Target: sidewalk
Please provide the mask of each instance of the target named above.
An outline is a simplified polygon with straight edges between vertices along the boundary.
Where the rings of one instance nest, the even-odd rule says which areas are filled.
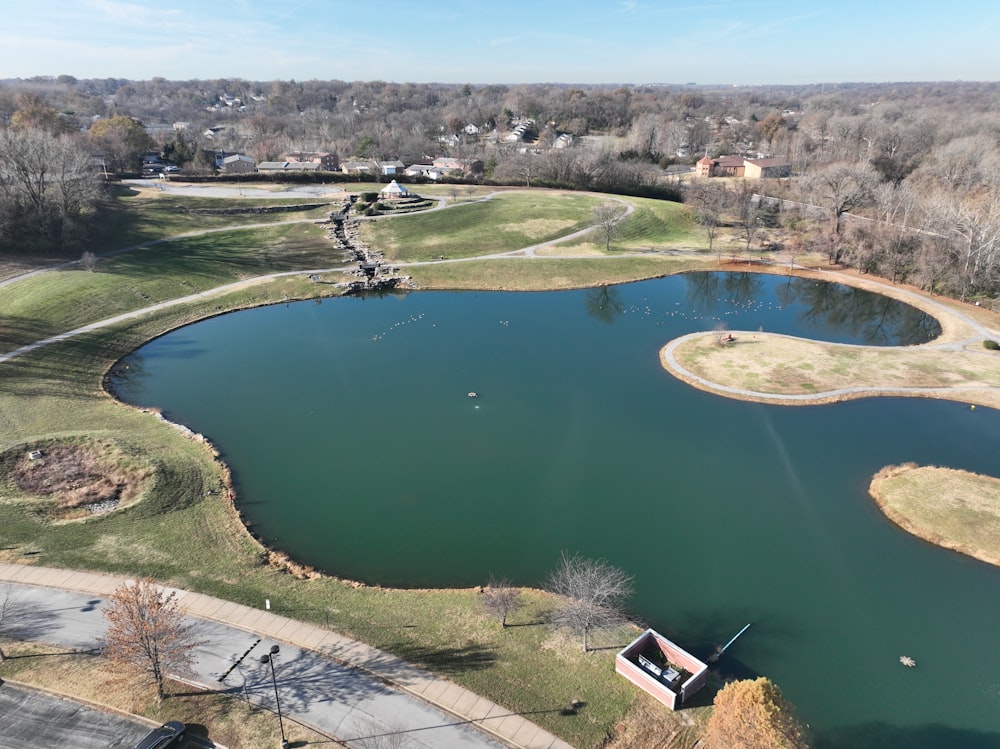
[[[215,622],[297,647],[366,673],[445,712],[474,725],[504,742],[520,749],[574,749],[569,744],[520,716],[447,680],[439,678],[394,656],[328,630],[269,612],[186,591],[176,590],[178,603],[190,617]],[[106,598],[128,578],[70,570],[0,563],[0,581],[89,594]],[[330,729],[318,725],[321,731]]]

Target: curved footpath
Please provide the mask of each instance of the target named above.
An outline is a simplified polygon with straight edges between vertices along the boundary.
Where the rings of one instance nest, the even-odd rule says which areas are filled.
[[[176,594],[178,603],[192,620],[200,643],[195,652],[195,677],[186,681],[209,690],[224,690],[270,706],[270,675],[260,668],[254,653],[219,684],[219,679],[257,638],[283,645],[277,662],[282,711],[293,721],[348,744],[386,733],[403,734],[402,746],[412,749],[464,749],[469,746],[496,749],[504,745],[526,749],[573,749],[569,744],[522,717],[455,684],[413,666],[396,657],[333,632],[276,614],[187,591],[163,588]],[[106,627],[99,603],[129,578],[62,569],[0,563],[0,581],[14,583],[14,597],[26,601],[31,611],[23,629],[12,627],[23,638],[85,649],[92,648]]]

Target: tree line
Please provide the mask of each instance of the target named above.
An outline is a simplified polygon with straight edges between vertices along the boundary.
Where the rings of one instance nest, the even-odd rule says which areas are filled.
[[[4,139],[0,153],[0,245],[46,248],[76,246],[97,202],[99,179],[84,180],[84,160],[71,147],[91,156],[99,152],[108,171],[136,171],[142,152],[151,149],[190,172],[212,172],[214,150],[241,151],[261,162],[294,150],[334,151],[343,159],[395,159],[414,164],[443,154],[484,165],[466,178],[485,182],[564,187],[662,196],[679,186],[663,170],[708,155],[778,156],[791,162],[793,177],[761,185],[766,195],[819,207],[821,215],[782,208],[778,217],[745,208],[746,188],[706,190],[685,179],[690,201],[707,233],[735,221],[748,251],[763,249],[762,222],[779,222],[789,236],[787,252],[825,252],[829,261],[963,299],[991,301],[1000,294],[1000,128],[994,116],[1000,102],[999,83],[860,84],[731,88],[691,86],[443,85],[382,82],[201,80],[171,81],[83,80],[64,76],[0,82],[0,122]],[[511,138],[517,124],[530,123],[528,140]],[[560,136],[573,136],[569,148],[555,148]]]

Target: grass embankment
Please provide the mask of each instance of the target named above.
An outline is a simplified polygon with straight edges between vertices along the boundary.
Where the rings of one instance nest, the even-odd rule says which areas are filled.
[[[136,190],[130,187],[119,187],[110,210],[104,210],[104,228],[92,251],[98,254],[196,231],[304,220],[318,220],[328,217],[331,211],[338,210],[342,202],[340,198],[330,199],[275,198],[257,199],[226,199],[190,197],[149,189]],[[320,202],[329,204],[324,208],[287,212],[255,212],[255,210],[287,206],[313,205]],[[239,213],[220,214],[212,212],[221,208],[238,209]]]
[[[1000,566],[1000,479],[954,469],[907,464],[900,466],[889,466],[878,472],[872,480],[869,491],[885,515],[903,529],[927,541],[971,556],[991,564]]]
[[[535,591],[526,593],[530,605],[512,623],[525,625],[502,629],[481,611],[474,590],[411,591],[358,587],[330,578],[298,579],[247,534],[225,495],[226,470],[203,445],[147,413],[115,403],[101,388],[101,380],[111,363],[149,338],[185,323],[228,310],[330,293],[334,288],[296,275],[247,285],[54,344],[0,365],[0,453],[7,465],[37,445],[69,440],[111,444],[119,454],[153,467],[140,498],[128,507],[84,520],[56,522],[45,509],[46,498],[27,494],[14,486],[6,470],[0,484],[0,559],[153,577],[161,582],[250,605],[270,597],[278,612],[331,627],[419,664],[530,718],[580,748],[600,746],[641,702],[635,691],[613,673],[613,649],[582,655],[577,642],[552,634],[537,622],[552,599]],[[100,261],[97,272],[56,272],[7,287],[2,295],[3,316],[16,312],[15,331],[4,332],[7,347],[151,303],[263,272],[329,265],[327,248],[308,227],[276,227],[173,241]],[[574,287],[600,272],[602,280],[645,277],[681,269],[681,263],[654,257],[582,262],[574,272],[551,261],[526,262],[519,282],[526,288],[551,288],[554,273],[574,275]],[[654,731],[685,735],[692,713],[680,716],[663,712]],[[632,633],[623,630],[604,645],[623,645]],[[564,710],[573,699],[587,704],[575,715]],[[294,237],[301,237],[301,254],[287,250]],[[494,235],[487,223],[478,223],[481,235]],[[588,209],[581,203],[574,209],[579,221]],[[142,207],[130,223],[143,224]]]
[[[385,251],[388,260],[403,262],[464,258],[516,251],[525,247],[545,243],[587,228],[591,225],[593,208],[609,197],[586,194],[534,191],[507,191],[489,200],[408,217],[400,221],[365,223],[362,237],[374,247]],[[612,254],[659,251],[677,247],[693,250],[705,249],[701,233],[696,231],[688,210],[680,204],[639,198],[620,198],[635,206],[635,211],[622,222],[620,234],[612,243]],[[607,256],[605,244],[597,229],[578,238],[538,249],[538,254],[545,256]]]
[[[660,356],[665,368],[694,385],[725,396],[761,401],[790,402],[772,396],[785,395],[808,396],[803,402],[825,402],[890,393],[905,395],[892,389],[906,388],[943,390],[922,394],[1000,408],[1000,356],[987,351],[954,350],[920,346],[901,348],[861,347],[819,342],[773,334],[737,332],[734,341],[720,344],[720,333],[708,333],[688,339],[674,348],[674,357],[687,372],[715,384],[748,392],[740,394],[704,386],[681,372],[675,372],[665,357]],[[829,393],[844,388],[862,388],[861,392]]]
[[[583,194],[526,192],[506,192],[486,201],[454,206],[442,211],[435,211],[364,223],[362,238],[373,247],[383,251],[389,261],[424,261],[441,258],[465,258],[513,251],[586,228],[590,224],[592,208],[601,201],[597,196]]]
[[[0,295],[0,352],[10,351],[23,345],[100,320],[169,300],[205,291],[226,284],[271,273],[346,265],[341,253],[335,252],[323,234],[323,229],[310,223],[251,229],[238,229],[171,240],[98,260],[94,273],[77,266],[49,271],[8,285]]]

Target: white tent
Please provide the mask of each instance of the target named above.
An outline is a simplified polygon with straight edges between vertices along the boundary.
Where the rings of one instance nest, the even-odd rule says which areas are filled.
[[[396,199],[408,196],[408,190],[403,186],[397,183],[397,182],[394,178],[387,186],[380,191],[380,197],[384,199]]]

